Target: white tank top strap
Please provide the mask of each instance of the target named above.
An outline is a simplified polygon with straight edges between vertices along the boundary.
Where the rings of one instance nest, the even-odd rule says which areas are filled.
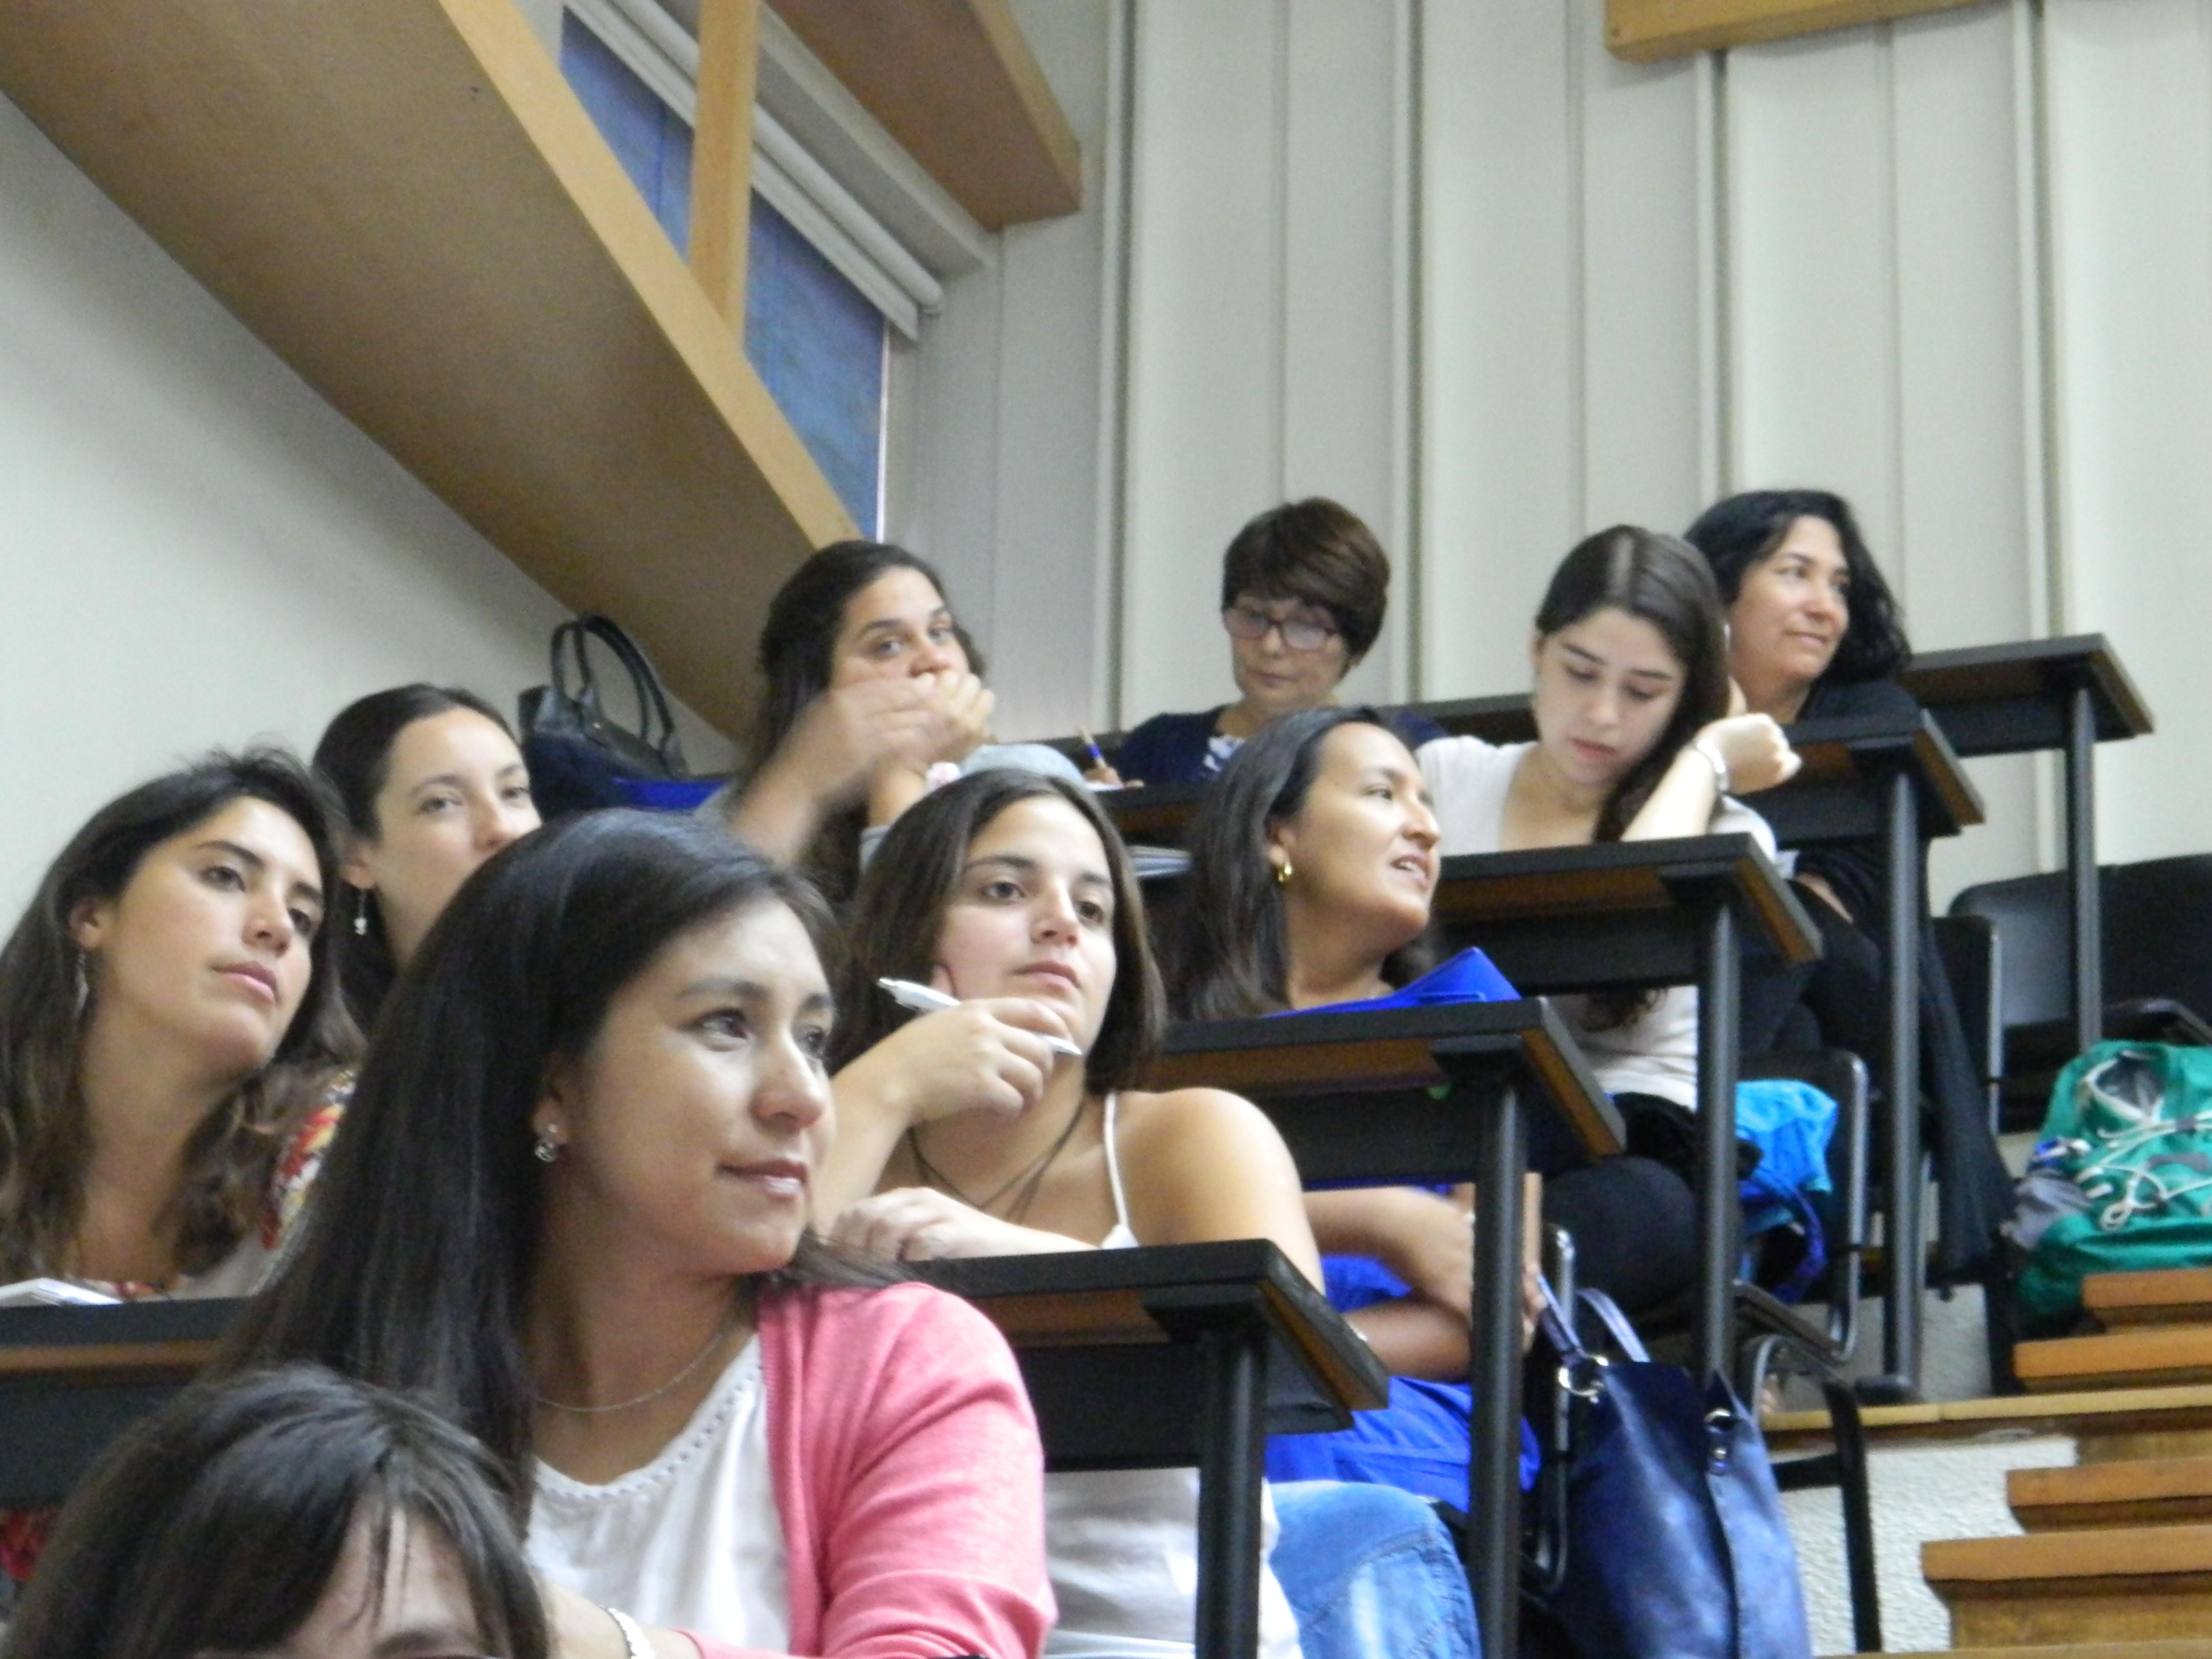
[[[1101,1243],[1100,1249],[1134,1248],[1138,1242],[1129,1224],[1127,1206],[1119,1161],[1116,1138],[1118,1092],[1109,1092],[1103,1102],[1103,1142],[1115,1218],[1114,1226]]]

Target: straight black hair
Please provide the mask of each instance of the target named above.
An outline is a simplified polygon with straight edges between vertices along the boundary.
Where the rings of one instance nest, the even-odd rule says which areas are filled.
[[[506,719],[489,702],[464,689],[415,683],[369,694],[348,705],[328,724],[313,753],[313,767],[333,790],[342,809],[343,829],[353,836],[374,844],[383,834],[375,803],[389,779],[391,752],[402,732],[417,721],[458,710],[471,711],[491,721],[512,738],[514,733]],[[364,1031],[371,1030],[398,969],[385,919],[370,893],[341,881],[331,896],[328,926],[333,932],[340,988],[356,1024]]]
[[[839,988],[840,1019],[832,1038],[832,1067],[842,1067],[913,1016],[893,1005],[875,982],[885,975],[927,982],[948,906],[957,890],[974,841],[1004,811],[1024,799],[1056,799],[1067,803],[1097,834],[1105,853],[1112,888],[1116,976],[1086,1066],[1086,1087],[1101,1093],[1139,1085],[1159,1048],[1164,1024],[1164,997],[1150,943],[1144,902],[1125,843],[1090,791],[1050,775],[1014,768],[994,768],[957,780],[909,808],[888,831],[854,896]]]
[[[1235,1018],[1279,1011],[1289,1006],[1290,960],[1281,890],[1267,857],[1267,830],[1302,811],[1319,769],[1322,747],[1330,733],[1345,726],[1364,723],[1397,734],[1376,710],[1362,707],[1304,710],[1278,718],[1240,746],[1203,799],[1185,837],[1190,857],[1176,940],[1170,962],[1172,1006],[1179,1018]],[[1382,963],[1382,977],[1393,987],[1404,984],[1430,963],[1425,935],[1396,951]]]
[[[482,1649],[509,1659],[548,1659],[547,1620],[518,1534],[505,1471],[475,1443],[419,1405],[315,1368],[298,1365],[188,1388],[117,1441],[67,1505],[0,1650],[0,1659],[190,1659],[204,1653],[264,1651],[280,1645],[315,1613],[356,1525],[368,1528],[368,1595],[380,1599],[391,1569],[395,1523],[410,1522],[410,1548],[441,1546],[450,1552],[467,1590]]]
[[[152,848],[190,830],[243,798],[264,801],[297,822],[313,848],[326,900],[338,879],[331,797],[292,755],[277,748],[258,748],[236,755],[219,751],[132,789],[95,812],[56,858],[0,953],[0,1279],[69,1273],[91,1146],[79,1077],[86,966],[73,937],[72,915],[86,902],[118,897]],[[246,1235],[264,1200],[275,1161],[295,1126],[359,1045],[332,975],[332,929],[325,921],[308,940],[310,977],[302,1001],[269,1064],[222,1101],[186,1144],[177,1235],[177,1267],[187,1273],[211,1267]]]
[[[308,1360],[380,1385],[413,1392],[482,1440],[507,1471],[517,1503],[526,1505],[532,1487],[532,1376],[521,1336],[541,1243],[542,1191],[530,1120],[550,1068],[588,1049],[613,999],[680,934],[758,906],[785,905],[822,940],[827,916],[812,889],[714,826],[686,817],[613,809],[568,818],[508,846],[471,876],[397,980],[303,1224],[298,1249],[233,1332],[226,1362]],[[793,1263],[799,1279],[872,1283],[836,1263],[809,1237]]]
[[[1597,532],[1575,546],[1558,567],[1534,621],[1537,634],[1547,638],[1605,609],[1618,609],[1651,625],[1660,634],[1682,670],[1685,684],[1674,712],[1651,750],[1623,775],[1601,809],[1593,840],[1617,841],[1678,755],[1703,726],[1726,714],[1730,699],[1725,628],[1720,594],[1705,562],[1692,548],[1671,536],[1624,524]]]
[[[1842,684],[1889,678],[1901,670],[1912,656],[1899,605],[1868,548],[1847,501],[1832,492],[1811,489],[1744,491],[1708,507],[1688,529],[1685,537],[1710,562],[1724,605],[1734,604],[1747,571],[1775,552],[1797,518],[1812,517],[1825,520],[1836,532],[1847,566],[1847,628],[1823,678]]]

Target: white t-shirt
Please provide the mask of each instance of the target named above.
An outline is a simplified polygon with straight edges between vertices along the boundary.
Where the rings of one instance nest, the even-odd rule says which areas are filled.
[[[686,1425],[651,1462],[603,1486],[577,1482],[540,1462],[526,1543],[532,1565],[555,1582],[652,1626],[692,1630],[740,1647],[787,1651],[789,1621],[786,1547],[773,1489],[761,1350],[757,1334],[725,1370]]]
[[[1573,1028],[1600,1084],[1611,1093],[1637,1092],[1657,1096],[1693,1110],[1696,1105],[1698,998],[1694,988],[1677,987],[1660,994],[1653,1006],[1630,1023],[1604,1030],[1591,1029],[1587,998],[1567,995],[1552,1000]],[[1515,772],[1533,743],[1495,746],[1468,736],[1431,740],[1416,754],[1433,801],[1445,855],[1500,851],[1504,810]],[[1772,831],[1762,817],[1732,798],[1723,797],[1716,807],[1708,833],[1750,833],[1771,858],[1776,852]]]

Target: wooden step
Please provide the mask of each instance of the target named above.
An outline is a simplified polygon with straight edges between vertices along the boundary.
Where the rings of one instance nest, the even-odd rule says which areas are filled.
[[[1961,1440],[1996,1436],[2015,1437],[2029,1434],[2067,1434],[2081,1438],[2158,1434],[2179,1435],[2212,1431],[2212,1385],[2194,1385],[1991,1397],[1955,1401],[1866,1408],[1862,1414],[1870,1441],[1878,1445],[1910,1442]],[[1795,1451],[1824,1446],[1832,1439],[1826,1410],[1767,1413],[1761,1422],[1771,1448]]]
[[[2048,1644],[1961,1648],[1887,1656],[1888,1659],[2212,1659],[2212,1637],[2160,1641],[2071,1644],[2056,1647]],[[1870,1659],[1866,1656],[1854,1656],[1854,1659]]]
[[[2082,1279],[2084,1307],[2106,1330],[2148,1325],[2212,1325],[2212,1267],[2093,1274]]]
[[[2070,1467],[2014,1469],[2008,1474],[2008,1501],[2018,1522],[2030,1532],[2096,1528],[2212,1522],[2212,1457],[2084,1463]]]
[[[2212,1381],[2212,1327],[2152,1325],[2094,1335],[2022,1342],[2014,1350],[2014,1370],[2023,1387],[2033,1392],[2148,1387]]]
[[[2201,1636],[2212,1631],[2212,1525],[2181,1525],[2031,1534],[2022,1536],[1929,1542],[1922,1547],[1923,1576],[1951,1611],[1954,1642],[1960,1645],[2141,1641]]]
[[[2212,1659],[2212,1638],[2160,1641],[2071,1644],[2054,1647],[2049,1644],[1960,1648],[1887,1656],[1887,1659]]]

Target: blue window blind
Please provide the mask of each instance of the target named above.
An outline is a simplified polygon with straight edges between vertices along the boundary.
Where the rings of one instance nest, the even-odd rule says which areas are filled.
[[[563,13],[561,65],[564,76],[678,250],[688,250],[692,148],[691,130],[599,36],[571,13]]]
[[[750,204],[744,345],[748,357],[865,536],[879,534],[888,325],[873,304],[783,216],[756,194]],[[678,251],[688,249],[692,143],[691,129],[590,28],[573,14],[564,14],[561,58],[564,76]]]
[[[872,304],[781,215],[756,193],[750,204],[745,341],[747,354],[780,407],[799,433],[864,535],[878,535],[887,323]]]

